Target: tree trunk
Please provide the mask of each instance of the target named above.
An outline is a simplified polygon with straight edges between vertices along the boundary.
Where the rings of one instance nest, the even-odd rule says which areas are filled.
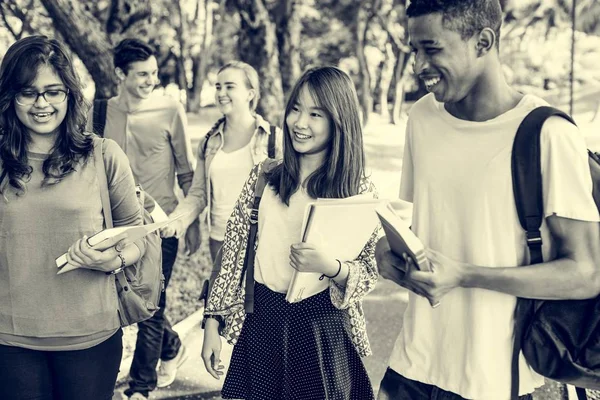
[[[394,69],[396,62],[396,57],[393,51],[392,44],[388,42],[385,46],[385,57],[381,71],[378,88],[379,97],[380,114],[385,118],[386,117],[391,118],[388,101],[388,97],[389,95],[391,82],[394,76]]]
[[[262,93],[257,110],[270,122],[274,124],[279,124],[284,106],[281,74],[279,68],[279,55],[275,24],[271,19],[263,0],[235,0],[235,4],[240,15],[241,21],[238,43],[240,58],[251,65],[256,69],[261,80]]]
[[[407,67],[410,57],[410,53],[403,52],[401,49],[396,49],[395,53],[397,54],[394,69],[394,79],[395,85],[394,92],[393,103],[390,121],[395,125],[399,123],[401,117],[401,113],[404,101],[404,84],[408,69]]]
[[[358,88],[359,101],[362,112],[362,122],[363,126],[367,126],[369,115],[372,109],[372,100],[370,78],[370,74],[368,68],[368,63],[364,51],[370,11],[370,5],[362,4],[357,13],[355,31],[354,29],[356,48],[355,46],[356,56],[358,60],[359,70],[359,83]]]
[[[197,35],[202,37],[200,48],[197,53],[191,56],[192,62],[192,84],[188,91],[187,102],[187,109],[191,112],[199,112],[201,105],[201,97],[202,89],[206,76],[210,58],[212,53],[211,46],[213,35],[213,4],[212,0],[198,0],[196,14],[194,18]]]
[[[80,1],[66,0],[40,0],[53,22],[54,27],[71,49],[81,59],[95,83],[96,89],[96,98],[105,98],[115,96],[117,91],[116,78],[114,72],[112,52],[112,43],[98,20],[88,11]],[[117,14],[115,10],[111,10],[112,29],[120,32],[140,20],[142,14],[148,16],[149,5],[148,1],[143,2],[139,0],[135,1],[136,7],[131,7],[131,4],[124,4],[124,0],[114,0],[113,6],[116,3],[122,14]],[[121,15],[122,25],[113,21]],[[147,3],[146,9],[140,6]]]
[[[281,0],[275,10],[276,14],[273,19],[277,22],[277,33],[279,56],[279,60],[282,82],[283,93],[287,97],[293,86],[301,74],[300,57],[300,53],[299,49],[301,37],[301,17],[298,10],[302,4],[303,0]]]
[[[112,60],[112,47],[105,33],[97,20],[83,8],[79,1],[65,0],[41,0],[53,22],[55,28],[63,37],[65,41],[81,60],[94,80],[96,87],[96,97],[107,98],[116,95],[116,82]]]

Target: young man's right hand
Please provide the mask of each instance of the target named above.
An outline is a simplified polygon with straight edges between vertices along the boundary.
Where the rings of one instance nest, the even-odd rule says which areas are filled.
[[[206,369],[215,379],[219,379],[225,373],[222,371],[225,366],[221,364],[220,356],[221,350],[221,339],[218,332],[218,321],[212,318],[208,318],[206,321],[204,331],[204,340],[201,354]]]
[[[377,243],[375,252],[376,260],[380,275],[384,278],[390,280],[403,287],[421,296],[428,298],[432,307],[436,307],[440,303],[435,299],[431,298],[424,292],[411,282],[410,277],[410,272],[417,269],[414,263],[405,253],[402,258],[397,256],[392,252],[386,237],[384,236]]]

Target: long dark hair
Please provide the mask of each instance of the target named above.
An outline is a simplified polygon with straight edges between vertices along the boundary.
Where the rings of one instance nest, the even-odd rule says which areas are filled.
[[[294,86],[286,105],[283,128],[283,163],[274,168],[268,179],[269,184],[273,187],[285,204],[289,206],[289,199],[300,187],[300,154],[294,150],[289,130],[285,121],[298,99],[302,89],[306,87],[317,105],[325,111],[330,123],[331,134],[324,163],[308,177],[306,186],[309,195],[314,198],[343,198],[358,194],[361,181],[365,173],[364,169],[365,161],[357,95],[352,79],[345,73],[336,67],[320,67],[307,70]]]
[[[17,193],[25,192],[25,183],[30,177],[32,170],[28,163],[27,151],[31,138],[27,130],[17,117],[14,104],[16,94],[33,83],[41,65],[50,66],[61,79],[68,90],[66,117],[61,124],[52,152],[43,164],[44,179],[42,185],[55,184],[75,169],[75,165],[83,158],[87,159],[93,149],[92,136],[85,134],[86,114],[89,107],[82,94],[81,84],[70,57],[62,44],[56,40],[38,35],[22,39],[13,44],[6,53],[0,66],[0,157],[4,172],[8,177],[10,185],[17,189]]]

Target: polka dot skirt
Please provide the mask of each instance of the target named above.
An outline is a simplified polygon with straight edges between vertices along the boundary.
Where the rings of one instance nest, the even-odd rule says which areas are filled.
[[[365,400],[374,399],[372,387],[363,364],[344,327],[345,313],[332,306],[328,290],[300,302],[291,304],[285,301],[285,294],[273,292],[264,285],[256,283],[254,313],[246,317],[239,339],[233,350],[231,361],[222,391],[222,397],[226,399],[271,400]]]

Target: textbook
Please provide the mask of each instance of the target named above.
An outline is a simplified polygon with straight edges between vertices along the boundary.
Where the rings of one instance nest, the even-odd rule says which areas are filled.
[[[122,240],[127,238],[127,243],[132,243],[180,218],[186,214],[181,214],[173,218],[164,220],[150,224],[131,226],[127,226],[115,227],[102,230],[87,239],[89,246],[96,250],[103,251],[113,246]],[[61,274],[77,268],[72,266],[67,265],[67,255],[65,253],[55,260],[57,268],[63,268],[57,273]]]
[[[372,192],[343,199],[320,199],[307,205],[300,237],[302,242],[316,244],[329,254],[342,262],[356,259],[377,227],[380,221],[374,211],[381,201],[373,198]],[[320,279],[321,273],[299,272],[295,269],[286,296],[286,300],[291,303],[299,302],[326,289],[329,284],[329,279]]]
[[[407,253],[409,257],[413,260],[417,268],[422,271],[429,271],[429,265],[425,253],[425,248],[420,239],[413,233],[405,219],[401,218],[391,205],[387,203],[376,208],[375,211],[378,216],[392,251],[396,256],[401,257],[403,253]]]

